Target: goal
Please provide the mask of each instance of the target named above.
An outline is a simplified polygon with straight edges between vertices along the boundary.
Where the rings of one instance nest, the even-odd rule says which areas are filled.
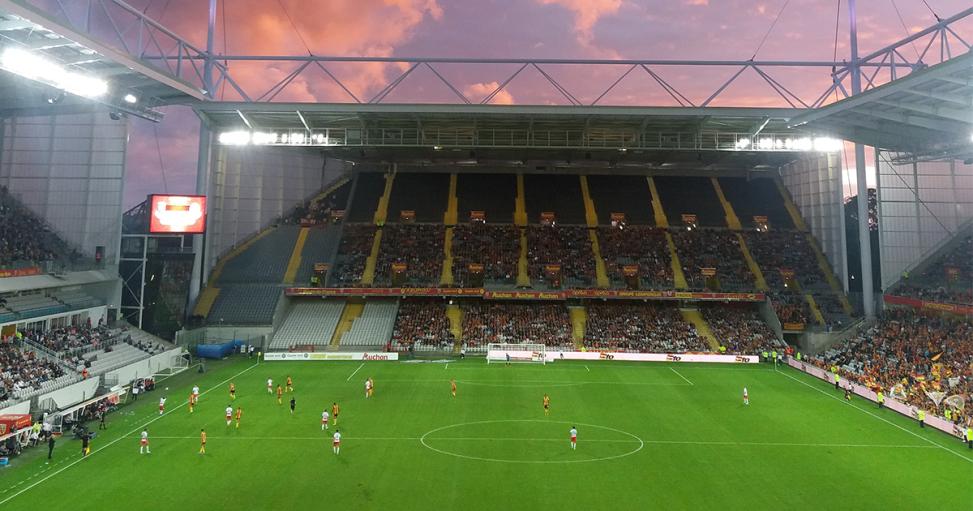
[[[546,346],[543,344],[523,343],[519,344],[497,343],[490,343],[487,347],[487,363],[533,363],[546,364],[547,360],[546,351]]]

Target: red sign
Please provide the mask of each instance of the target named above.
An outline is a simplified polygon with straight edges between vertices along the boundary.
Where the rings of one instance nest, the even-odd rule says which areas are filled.
[[[9,269],[0,269],[0,278],[16,277],[37,275],[41,274],[41,269],[37,267],[27,267],[29,268]]]
[[[408,266],[406,263],[402,263],[398,262],[397,263],[393,263],[391,264],[391,268],[392,272],[396,273],[400,273],[405,272]]]
[[[707,277],[711,277],[715,276],[717,272],[716,268],[701,268],[701,274]]]
[[[32,423],[31,415],[27,414],[5,414],[0,416],[0,435],[5,435],[11,433],[14,427],[19,431],[30,427]]]
[[[486,219],[485,211],[479,210],[470,210],[470,221],[476,223],[485,223]]]
[[[150,209],[150,222],[149,233],[201,234],[205,232],[206,216],[206,196],[160,195],[156,194],[149,197]]]
[[[925,301],[914,298],[889,295],[884,295],[884,302],[890,304],[908,306],[917,309],[933,310],[938,311],[961,315],[973,315],[973,306]]]
[[[805,330],[805,323],[783,323],[783,330],[790,331],[801,331]]]
[[[556,221],[554,212],[540,212],[540,225],[553,225]]]
[[[403,222],[414,222],[416,214],[414,210],[400,210],[400,220]]]
[[[485,267],[484,264],[480,263],[468,263],[467,268],[468,266],[468,271],[472,273],[481,273],[483,272]]]
[[[577,289],[561,291],[488,291],[481,288],[328,288],[295,287],[286,289],[285,294],[289,296],[446,296],[481,297],[485,299],[525,299],[562,300],[574,298],[601,299],[633,299],[759,302],[765,300],[764,293],[734,293],[634,290],[592,289]]]
[[[754,222],[759,225],[764,224],[768,224],[768,216],[756,215],[753,218]]]
[[[629,277],[633,277],[638,276],[639,270],[639,265],[623,265],[622,270],[624,276]]]
[[[685,214],[681,214],[681,219],[684,224],[691,225],[695,225],[697,222],[697,214],[687,214],[683,213]]]

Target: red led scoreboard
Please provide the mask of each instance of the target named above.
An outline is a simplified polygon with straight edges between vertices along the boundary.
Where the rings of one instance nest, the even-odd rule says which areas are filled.
[[[154,194],[149,196],[150,209],[150,220],[149,233],[201,234],[205,232],[206,218],[206,197],[193,195],[168,195]]]

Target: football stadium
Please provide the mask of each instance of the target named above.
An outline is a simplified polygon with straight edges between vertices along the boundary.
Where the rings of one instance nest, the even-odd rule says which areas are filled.
[[[347,2],[307,0],[0,0],[0,509],[311,509],[973,509],[973,8],[959,0],[839,1],[412,0]]]

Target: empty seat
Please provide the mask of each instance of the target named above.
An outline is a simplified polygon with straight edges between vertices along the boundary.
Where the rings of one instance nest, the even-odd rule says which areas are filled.
[[[335,300],[310,300],[306,301],[298,301],[290,307],[280,327],[274,335],[270,348],[275,349],[287,349],[297,345],[309,345],[324,346],[329,344],[341,316],[344,306],[343,302]]]

